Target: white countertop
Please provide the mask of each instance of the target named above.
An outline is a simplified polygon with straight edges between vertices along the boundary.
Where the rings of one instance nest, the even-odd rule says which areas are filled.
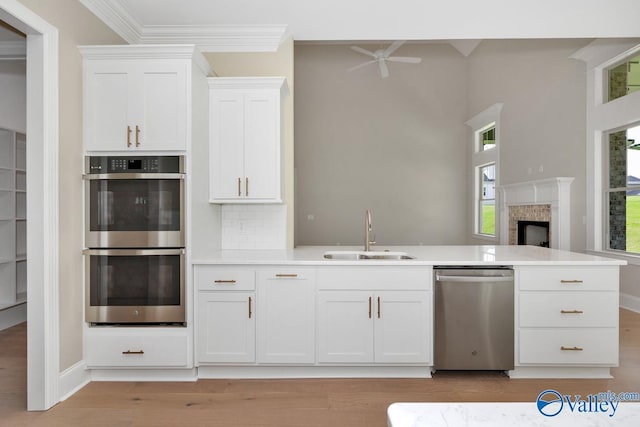
[[[326,251],[357,251],[363,248],[359,246],[304,246],[289,250],[227,250],[215,251],[203,256],[198,254],[194,257],[193,264],[202,264],[307,265],[625,265],[626,261],[572,252],[533,246],[501,245],[435,246],[376,246],[371,250],[380,251],[406,252],[417,259],[407,260],[326,260],[323,256]]]
[[[551,417],[543,415],[538,411],[535,402],[506,402],[459,403],[395,403],[389,406],[387,413],[389,427],[436,427],[465,426],[474,427],[553,426],[569,427],[576,426],[621,426],[636,427],[640,419],[640,403],[623,402],[618,405],[615,413],[611,416],[611,409],[607,412],[579,412],[577,407],[573,413],[567,408],[563,408],[561,412]]]

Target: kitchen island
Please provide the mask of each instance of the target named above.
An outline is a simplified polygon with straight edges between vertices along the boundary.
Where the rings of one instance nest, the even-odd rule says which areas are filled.
[[[362,247],[302,247],[287,251],[221,251],[194,257],[195,321],[195,364],[201,378],[234,377],[430,377],[433,366],[433,266],[506,266],[514,268],[515,286],[514,298],[515,368],[507,373],[512,377],[565,378],[610,377],[610,368],[618,365],[618,270],[623,261],[539,247],[486,245],[482,246],[376,246],[374,251],[409,254],[414,259],[324,259],[327,251],[359,251]]]

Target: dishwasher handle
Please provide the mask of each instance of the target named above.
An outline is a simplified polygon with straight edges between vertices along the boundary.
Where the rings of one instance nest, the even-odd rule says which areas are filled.
[[[436,281],[445,282],[510,282],[514,281],[513,276],[468,276],[440,275],[436,274]]]

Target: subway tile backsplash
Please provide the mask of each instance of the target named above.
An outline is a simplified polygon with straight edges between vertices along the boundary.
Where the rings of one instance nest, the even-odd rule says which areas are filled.
[[[228,204],[230,205],[222,205],[221,212],[222,240],[221,249],[286,249],[287,236],[286,205],[255,205],[251,204],[243,205]]]

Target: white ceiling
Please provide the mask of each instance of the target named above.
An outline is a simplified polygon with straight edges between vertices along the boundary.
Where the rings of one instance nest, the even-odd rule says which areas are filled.
[[[637,18],[640,14],[640,1],[635,0],[425,0],[135,0],[79,0],[130,43],[152,42],[192,42],[212,45],[226,43],[245,43],[247,38],[253,43],[270,43],[289,34],[298,41],[371,40],[452,40],[502,38],[575,38],[640,37],[640,28],[637,24]]]

